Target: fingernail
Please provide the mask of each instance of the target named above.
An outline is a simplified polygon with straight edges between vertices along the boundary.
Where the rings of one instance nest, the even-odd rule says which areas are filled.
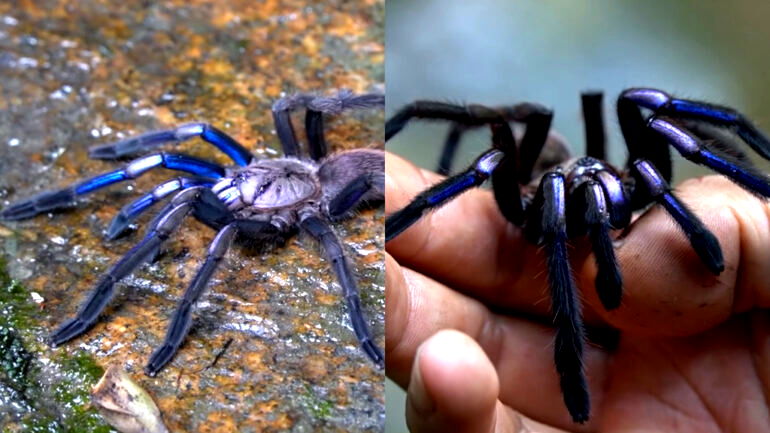
[[[422,377],[420,364],[421,360],[420,353],[422,348],[420,348],[417,353],[408,388],[408,399],[415,411],[421,415],[429,415],[435,411],[435,402],[428,393],[425,387]]]

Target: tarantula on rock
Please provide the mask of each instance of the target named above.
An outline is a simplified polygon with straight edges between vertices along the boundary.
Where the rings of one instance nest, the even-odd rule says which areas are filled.
[[[154,168],[161,167],[188,173],[195,177],[182,177],[165,182],[123,208],[113,220],[106,235],[111,239],[120,235],[134,219],[167,196],[175,194],[155,218],[144,238],[104,274],[74,317],[60,326],[51,336],[51,345],[59,345],[86,332],[94,323],[113,295],[116,283],[156,256],[162,244],[189,214],[217,231],[204,261],[181,299],[169,325],[165,340],[155,351],[145,369],[147,375],[155,375],[172,359],[188,332],[191,322],[192,310],[231,244],[238,239],[266,245],[278,244],[299,229],[318,240],[341,285],[353,329],[366,355],[381,368],[384,362],[382,351],[374,342],[363,314],[354,274],[330,223],[346,217],[362,203],[383,201],[384,193],[384,152],[373,149],[359,149],[328,155],[324,134],[324,116],[352,109],[381,108],[385,102],[382,94],[356,94],[342,90],[336,95],[328,97],[300,94],[279,99],[272,108],[277,133],[285,155],[276,159],[259,159],[223,131],[204,123],[190,123],[174,129],[152,132],[92,148],[89,156],[101,159],[114,159],[148,150],[164,143],[181,141],[199,137],[226,153],[236,165],[228,167],[183,154],[160,152],[134,159],[122,168],[102,174],[55,191],[46,192],[7,206],[0,214],[1,220],[19,220],[71,205],[76,198],[116,183],[133,179]],[[291,122],[291,111],[306,108],[305,124],[310,158],[303,156]]]
[[[687,159],[713,169],[759,197],[770,198],[770,180],[754,167],[741,149],[741,139],[765,159],[770,159],[770,141],[741,114],[730,108],[703,102],[675,98],[658,89],[631,88],[622,92],[617,101],[617,115],[629,153],[626,169],[620,171],[605,161],[605,135],[602,114],[602,93],[586,92],[582,96],[587,143],[587,157],[572,158],[559,140],[547,140],[553,113],[538,104],[525,103],[503,108],[489,108],[478,105],[462,106],[430,101],[418,101],[404,107],[386,122],[386,140],[398,133],[412,119],[444,120],[452,123],[439,167],[440,172],[447,173],[463,132],[469,128],[490,126],[493,147],[479,156],[469,168],[444,180],[418,195],[405,207],[386,219],[386,241],[392,240],[425,214],[490,178],[499,210],[508,221],[522,228],[528,240],[544,247],[555,329],[554,358],[565,404],[575,423],[589,419],[590,405],[582,358],[585,337],[580,306],[568,256],[567,238],[588,235],[598,268],[595,284],[600,301],[608,311],[621,305],[623,281],[613,248],[611,230],[627,228],[631,223],[632,212],[659,203],[676,222],[707,269],[718,276],[724,269],[722,251],[717,239],[674,193],[670,187],[672,168],[669,145]],[[510,122],[525,124],[525,132],[517,145]]]

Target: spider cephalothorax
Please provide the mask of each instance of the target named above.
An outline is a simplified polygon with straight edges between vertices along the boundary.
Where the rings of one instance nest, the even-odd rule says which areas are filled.
[[[452,122],[439,167],[440,172],[447,173],[462,134],[466,129],[488,125],[491,130],[492,148],[483,154],[466,170],[450,177],[420,194],[404,208],[389,216],[386,221],[386,240],[393,239],[415,222],[427,211],[439,207],[463,192],[491,178],[498,209],[508,221],[522,228],[528,240],[544,246],[555,329],[554,358],[566,407],[575,422],[586,422],[590,413],[590,402],[582,364],[582,352],[585,338],[580,308],[568,258],[567,237],[588,235],[597,265],[596,288],[600,301],[607,310],[620,307],[623,282],[612,244],[611,230],[629,227],[632,211],[659,203],[675,220],[708,270],[718,275],[725,269],[719,241],[670,189],[671,165],[669,145],[687,159],[715,170],[760,197],[770,197],[770,180],[752,165],[741,149],[739,137],[764,158],[770,159],[770,141],[739,113],[727,107],[675,98],[657,89],[632,88],[620,93],[617,104],[618,118],[629,152],[626,170],[617,170],[605,161],[605,137],[601,105],[602,93],[594,92],[582,94],[588,156],[572,159],[561,141],[549,135],[552,112],[539,105],[527,103],[501,108],[489,108],[477,105],[461,106],[430,101],[419,101],[403,107],[386,124],[386,140],[396,134],[413,118],[446,120]],[[509,122],[523,123],[526,128],[518,145]]]
[[[286,156],[276,159],[259,159],[223,132],[207,124],[193,123],[170,130],[152,132],[118,142],[92,148],[90,154],[94,158],[112,159],[147,150],[163,143],[199,137],[223,151],[235,162],[236,166],[226,167],[193,157],[174,153],[156,153],[135,159],[120,169],[103,174],[56,191],[46,192],[10,205],[0,213],[0,219],[19,220],[72,204],[77,197],[118,182],[133,179],[153,168],[160,167],[190,173],[196,177],[182,177],[168,181],[123,208],[107,229],[107,238],[114,238],[123,233],[133,220],[163,198],[176,193],[153,221],[145,237],[109,270],[97,284],[75,317],[65,323],[51,335],[52,345],[58,345],[87,331],[94,323],[112,296],[115,284],[142,264],[156,256],[161,245],[182,222],[186,215],[191,215],[217,231],[206,258],[181,300],[172,318],[164,342],[153,354],[145,370],[153,376],[173,357],[189,330],[192,310],[227,250],[236,239],[260,246],[276,245],[299,229],[318,240],[341,285],[354,332],[367,356],[379,366],[383,366],[383,353],[373,340],[363,314],[353,273],[330,223],[347,216],[363,203],[381,201],[384,194],[384,153],[375,149],[358,149],[327,155],[323,124],[324,114],[337,114],[344,110],[382,107],[384,95],[374,94],[355,95],[347,91],[328,97],[301,94],[283,98],[273,105],[275,127]],[[310,158],[302,157],[290,118],[291,111],[306,107],[306,129]]]

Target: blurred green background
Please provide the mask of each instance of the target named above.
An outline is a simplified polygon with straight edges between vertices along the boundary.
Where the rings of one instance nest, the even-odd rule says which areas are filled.
[[[386,1],[386,73],[388,114],[417,98],[496,105],[526,101],[539,102],[555,110],[554,128],[566,136],[577,154],[584,151],[579,93],[587,89],[604,89],[610,161],[620,166],[625,160],[625,150],[614,113],[614,99],[623,88],[638,86],[658,87],[681,97],[706,100],[735,107],[755,121],[762,130],[770,131],[770,85],[767,81],[770,60],[770,2],[746,1],[720,2],[715,0],[674,2],[659,0],[639,2],[553,0],[548,2],[534,1],[487,0],[470,2],[456,0]],[[420,166],[434,169],[448,127],[444,124],[414,123],[386,145],[389,150],[411,159]],[[387,384],[387,432],[405,432],[403,394],[394,383]],[[453,167],[463,167],[488,146],[487,132],[467,133]],[[707,173],[675,155],[675,182],[690,176]]]

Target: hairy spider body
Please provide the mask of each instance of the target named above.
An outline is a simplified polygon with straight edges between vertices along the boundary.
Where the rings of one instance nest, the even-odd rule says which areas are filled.
[[[425,212],[443,205],[463,192],[490,179],[499,210],[508,221],[522,228],[526,239],[544,247],[555,329],[554,358],[565,404],[575,422],[586,422],[590,413],[590,401],[583,368],[582,355],[585,336],[580,305],[568,257],[567,238],[588,235],[597,266],[596,289],[604,309],[611,310],[621,305],[623,281],[613,248],[611,230],[630,226],[632,212],[658,203],[674,218],[707,269],[718,276],[725,268],[719,241],[670,189],[671,163],[669,146],[673,147],[688,160],[712,168],[761,198],[770,197],[770,180],[754,167],[740,148],[741,139],[765,159],[770,159],[770,141],[744,117],[733,109],[703,102],[677,99],[657,89],[634,88],[623,91],[617,101],[618,118],[629,153],[626,170],[618,170],[605,161],[605,135],[602,114],[602,93],[586,92],[582,97],[586,136],[587,157],[571,158],[564,142],[548,135],[553,112],[537,104],[525,103],[503,108],[489,108],[477,105],[460,106],[431,101],[417,101],[399,110],[386,122],[386,140],[399,132],[413,118],[450,121],[452,125],[443,150],[439,171],[447,173],[462,134],[468,129],[487,125],[491,129],[492,148],[484,153],[469,167],[421,193],[406,206],[386,219],[386,241],[393,239],[422,217]],[[509,122],[525,124],[525,130],[518,144]]]
[[[156,257],[162,244],[189,214],[217,231],[203,263],[185,292],[171,319],[165,339],[152,355],[145,369],[146,374],[154,375],[171,360],[186,336],[192,321],[192,308],[200,297],[231,244],[238,240],[261,246],[272,246],[281,243],[298,229],[318,240],[341,286],[353,329],[366,355],[381,368],[384,361],[382,351],[374,342],[363,314],[354,275],[342,247],[330,224],[349,215],[364,202],[382,201],[384,194],[384,153],[379,149],[355,149],[327,156],[323,130],[323,114],[337,114],[347,109],[377,108],[384,104],[384,95],[371,94],[355,95],[346,90],[333,96],[295,95],[278,100],[273,107],[273,116],[285,156],[277,159],[259,159],[222,131],[203,123],[186,124],[175,129],[148,133],[91,149],[90,156],[97,158],[114,159],[146,150],[166,142],[199,137],[226,153],[237,165],[227,167],[186,155],[162,152],[144,156],[130,162],[120,169],[105,173],[56,191],[46,192],[8,206],[0,214],[0,219],[21,220],[51,210],[71,205],[77,197],[116,183],[133,179],[156,167],[187,172],[196,177],[182,177],[165,182],[123,208],[113,220],[106,232],[109,239],[117,237],[127,229],[130,223],[156,203],[175,194],[153,220],[145,237],[107,271],[82,305],[76,316],[63,324],[50,336],[54,347],[84,333],[92,326],[113,295],[115,284],[142,264]],[[306,108],[306,126],[310,158],[302,157],[292,126],[290,112],[299,108]]]

